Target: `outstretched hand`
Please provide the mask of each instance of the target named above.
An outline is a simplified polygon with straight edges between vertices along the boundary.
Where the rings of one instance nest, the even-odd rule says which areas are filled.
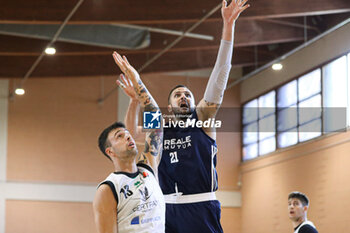
[[[116,84],[123,90],[126,95],[130,97],[130,99],[137,100],[137,96],[134,88],[132,83],[130,79],[123,74],[120,74],[120,80],[116,80]]]
[[[140,78],[139,74],[138,73],[129,63],[126,57],[124,55],[123,57],[119,54],[117,52],[113,52],[113,55],[112,53],[115,62],[121,70],[125,75],[125,76],[129,78],[133,84],[136,84]]]
[[[225,23],[234,23],[242,12],[250,6],[249,4],[246,4],[248,0],[232,0],[232,2],[228,5],[227,1],[225,0],[223,0],[221,9],[222,17]]]

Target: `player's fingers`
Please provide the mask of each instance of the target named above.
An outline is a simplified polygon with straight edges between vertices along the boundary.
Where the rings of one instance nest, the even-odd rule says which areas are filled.
[[[130,66],[130,62],[129,64],[127,57],[126,59],[126,56],[123,56],[124,60],[126,63],[126,64]]]
[[[116,54],[118,53],[114,52],[113,53],[112,55],[114,60],[117,65],[119,65],[119,61]]]
[[[247,3],[248,0],[245,0],[241,1],[242,2],[238,5],[242,6]]]
[[[122,81],[125,86],[128,86],[129,85],[126,77],[124,76],[126,75],[122,75],[120,76]]]
[[[116,52],[115,52],[112,54],[116,64],[122,69],[123,65],[123,63],[120,55]]]
[[[121,55],[119,53],[115,52],[114,55],[116,59],[118,62],[118,64],[123,73],[126,73],[127,71],[127,67],[126,63],[123,59]]]
[[[246,4],[248,5],[245,5],[241,8],[239,12],[241,13],[246,9],[251,6],[249,5],[251,4]]]
[[[130,79],[126,76],[126,79],[128,86],[133,87],[133,85]]]
[[[125,85],[118,80],[116,80],[117,85],[123,89],[124,87],[125,89]]]
[[[226,0],[223,0],[222,3],[222,8],[224,8],[228,5],[227,4]]]

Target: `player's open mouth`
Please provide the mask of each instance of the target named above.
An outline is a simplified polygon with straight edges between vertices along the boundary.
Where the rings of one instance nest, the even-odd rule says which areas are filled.
[[[131,142],[127,145],[130,147],[134,147],[135,144],[132,142]]]
[[[185,102],[181,102],[180,104],[180,108],[188,108],[188,104]]]

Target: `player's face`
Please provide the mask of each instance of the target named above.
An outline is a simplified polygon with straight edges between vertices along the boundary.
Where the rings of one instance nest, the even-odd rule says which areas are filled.
[[[172,91],[170,98],[169,109],[175,114],[182,114],[191,113],[195,107],[194,102],[194,97],[191,91],[185,87],[180,87]]]
[[[128,131],[124,128],[116,128],[109,133],[108,138],[109,141],[111,146],[106,149],[108,152],[106,153],[112,156],[122,158],[126,158],[132,156],[136,156],[138,152],[135,141],[134,140]]]
[[[307,209],[307,206],[303,206],[302,202],[298,199],[296,198],[292,198],[288,200],[288,208],[289,218],[293,221],[297,221],[301,218],[305,217]]]

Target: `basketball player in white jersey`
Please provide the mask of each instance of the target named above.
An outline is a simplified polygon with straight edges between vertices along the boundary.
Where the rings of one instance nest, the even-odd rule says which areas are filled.
[[[307,211],[309,207],[309,200],[306,195],[300,192],[293,192],[289,194],[288,199],[288,207],[289,217],[292,222],[293,227],[294,229],[294,233],[318,233],[317,229],[316,228],[312,222],[307,220]]]
[[[123,123],[116,122],[104,130],[99,137],[99,147],[105,156],[113,162],[114,166],[114,172],[109,175],[98,187],[93,203],[94,212],[98,233],[121,233],[125,232],[134,233],[163,233],[165,230],[165,201],[157,180],[157,169],[162,149],[163,132],[162,128],[147,131],[145,138],[145,149],[141,154],[140,158],[137,158],[138,152],[135,141]],[[134,87],[137,98],[143,108],[155,113],[160,114],[158,106],[142,82],[136,70],[130,65],[125,57],[121,57],[118,53],[114,52],[113,55],[116,63],[124,74],[128,76]]]

